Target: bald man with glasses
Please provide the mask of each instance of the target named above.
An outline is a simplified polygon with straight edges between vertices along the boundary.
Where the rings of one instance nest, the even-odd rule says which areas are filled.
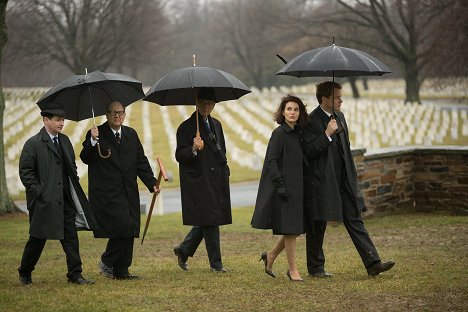
[[[132,265],[134,238],[139,238],[140,230],[140,202],[137,177],[143,182],[150,192],[159,193],[160,189],[156,186],[157,182],[143,149],[140,139],[134,129],[123,125],[125,118],[125,108],[122,103],[113,101],[107,107],[106,122],[89,130],[83,143],[83,148],[80,157],[84,163],[88,165],[89,191],[89,198],[91,206],[95,213],[100,229],[94,231],[94,237],[99,238],[109,238],[106,249],[102,255],[99,264],[99,272],[106,277],[121,280],[128,280],[139,279],[139,276],[130,273],[128,268]],[[105,155],[110,150],[110,155],[107,159],[100,156],[97,146],[98,139],[100,147]]]

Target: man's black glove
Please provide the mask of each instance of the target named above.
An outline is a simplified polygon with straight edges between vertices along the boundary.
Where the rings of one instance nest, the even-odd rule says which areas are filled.
[[[288,198],[285,187],[284,186],[284,182],[282,177],[280,177],[273,180],[276,188],[276,192],[279,197],[283,200],[287,201],[288,199]]]

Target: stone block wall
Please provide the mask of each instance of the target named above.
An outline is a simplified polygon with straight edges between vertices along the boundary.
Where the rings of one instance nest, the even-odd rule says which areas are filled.
[[[401,212],[410,210],[431,212],[436,211],[443,211],[458,214],[468,215],[468,147],[441,146],[443,147],[412,147],[380,149],[367,154],[364,149],[352,150],[357,172],[359,184],[368,208],[368,214],[387,212]]]

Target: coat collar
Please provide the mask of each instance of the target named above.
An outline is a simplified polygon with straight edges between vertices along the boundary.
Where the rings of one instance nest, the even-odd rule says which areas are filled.
[[[103,128],[104,132],[102,136],[108,138],[108,139],[114,146],[119,147],[123,144],[124,144],[127,139],[125,135],[126,131],[125,130],[125,126],[121,125],[119,133],[120,133],[120,145],[117,141],[113,130],[110,126],[108,122],[108,120],[101,125]]]
[[[294,129],[289,126],[286,122],[283,122],[281,125],[282,129],[287,133],[292,132],[290,131],[294,131]]]
[[[45,128],[46,127],[42,127],[39,133],[42,141],[45,142],[46,146],[58,157],[60,157],[60,156],[51,139],[49,134]],[[60,133],[58,134],[60,145],[62,142],[61,138],[60,140],[61,135]]]
[[[324,111],[319,104],[315,109],[315,110],[322,120],[327,123],[329,122],[330,118]]]

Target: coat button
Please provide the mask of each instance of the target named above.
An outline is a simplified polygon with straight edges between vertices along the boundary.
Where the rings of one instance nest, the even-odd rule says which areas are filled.
[[[209,169],[213,170],[211,171],[214,171],[214,168],[213,167]]]
[[[58,186],[61,186],[61,182],[60,183],[59,181]]]

